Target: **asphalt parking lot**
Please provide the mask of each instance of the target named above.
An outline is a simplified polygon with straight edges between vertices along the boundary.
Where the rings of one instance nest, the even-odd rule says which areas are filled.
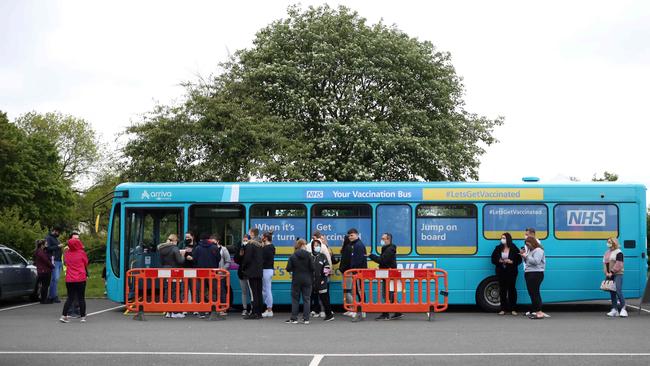
[[[287,312],[276,312],[274,319],[244,320],[234,311],[223,321],[209,321],[191,317],[183,319],[165,319],[160,315],[148,315],[146,321],[140,322],[124,315],[122,306],[106,300],[88,300],[88,322],[83,324],[73,319],[68,325],[57,322],[63,304],[44,305],[25,303],[0,303],[0,365],[69,365],[82,364],[105,365],[216,365],[431,365],[611,365],[650,365],[650,350],[648,346],[650,313],[630,308],[630,315],[628,319],[604,317],[609,308],[606,303],[547,305],[546,310],[553,317],[543,320],[530,320],[522,316],[501,316],[481,312],[473,307],[451,307],[449,311],[437,315],[433,322],[428,322],[423,314],[409,314],[402,320],[376,322],[372,313],[365,321],[354,323],[338,313],[334,322],[325,323],[320,319],[313,319],[310,325],[283,323],[288,317]]]

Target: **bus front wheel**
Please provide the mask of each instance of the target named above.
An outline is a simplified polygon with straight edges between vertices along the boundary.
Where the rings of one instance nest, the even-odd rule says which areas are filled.
[[[476,304],[483,310],[487,312],[495,312],[499,311],[500,307],[500,301],[499,286],[498,281],[496,276],[492,276],[485,279],[481,282],[476,291]]]

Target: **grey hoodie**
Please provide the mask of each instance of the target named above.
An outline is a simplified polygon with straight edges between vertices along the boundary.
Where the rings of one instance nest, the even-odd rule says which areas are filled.
[[[177,268],[182,267],[185,260],[176,244],[172,243],[162,243],[157,246],[157,250],[159,254],[161,262],[161,266],[164,268]]]

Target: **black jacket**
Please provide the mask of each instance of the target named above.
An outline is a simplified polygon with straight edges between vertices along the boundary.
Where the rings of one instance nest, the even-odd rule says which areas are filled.
[[[386,268],[397,268],[396,257],[397,251],[397,247],[393,244],[388,244],[381,247],[381,255],[379,256],[372,254],[369,256],[371,260],[379,264],[379,268],[385,269]]]
[[[184,258],[181,254],[176,244],[170,243],[162,243],[157,246],[157,250],[160,258],[161,267],[166,268],[178,268],[182,267],[184,262]]]
[[[194,245],[186,245],[184,249],[186,250],[184,257],[185,261],[184,266],[186,268],[193,268],[194,266],[194,259],[192,259],[188,259],[189,255],[193,257],[193,251]]]
[[[270,245],[265,245],[263,248],[263,269],[274,269],[274,264],[275,248],[273,244],[268,244]]]
[[[351,243],[352,247],[352,253],[351,257],[350,268],[361,269],[367,268],[367,264],[366,251],[365,244],[360,240],[362,239],[358,239]]]
[[[243,255],[241,266],[243,267],[242,270],[245,276],[250,279],[251,278],[255,279],[263,277],[263,271],[264,257],[262,245],[259,241],[255,240],[250,240],[245,247],[244,256]]]
[[[504,245],[500,244],[495,247],[495,248],[491,256],[491,261],[495,266],[495,270],[497,275],[505,274],[513,275],[517,275],[518,271],[518,266],[522,263],[522,259],[519,253],[519,249],[513,244],[509,245],[509,253],[508,258],[514,263],[510,264],[505,264],[498,262],[501,258],[501,253]]]
[[[326,256],[322,253],[317,253],[319,254],[312,253],[313,271],[313,291],[320,293],[324,293],[327,292],[328,277],[325,274],[325,268],[331,268]]]
[[[219,264],[221,257],[220,248],[216,245],[205,240],[201,240],[199,244],[194,247],[192,251],[194,262],[194,266],[197,268],[219,268]]]
[[[341,249],[341,253],[340,260],[339,269],[342,274],[346,271],[351,268],[351,260],[352,256],[353,246],[351,243],[347,243],[349,244],[344,244]]]
[[[312,283],[313,277],[314,267],[312,259],[312,255],[308,251],[301,249],[295,251],[293,255],[289,259],[286,268],[288,272],[292,273],[292,283]]]

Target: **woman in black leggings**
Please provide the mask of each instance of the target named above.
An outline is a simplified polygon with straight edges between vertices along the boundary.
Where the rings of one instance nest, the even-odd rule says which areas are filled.
[[[73,237],[68,242],[68,247],[63,257],[66,268],[66,278],[67,298],[65,303],[60,321],[67,324],[69,321],[68,313],[74,301],[78,301],[80,309],[81,322],[86,322],[86,314],[85,291],[87,276],[88,259],[81,241],[77,238]]]

